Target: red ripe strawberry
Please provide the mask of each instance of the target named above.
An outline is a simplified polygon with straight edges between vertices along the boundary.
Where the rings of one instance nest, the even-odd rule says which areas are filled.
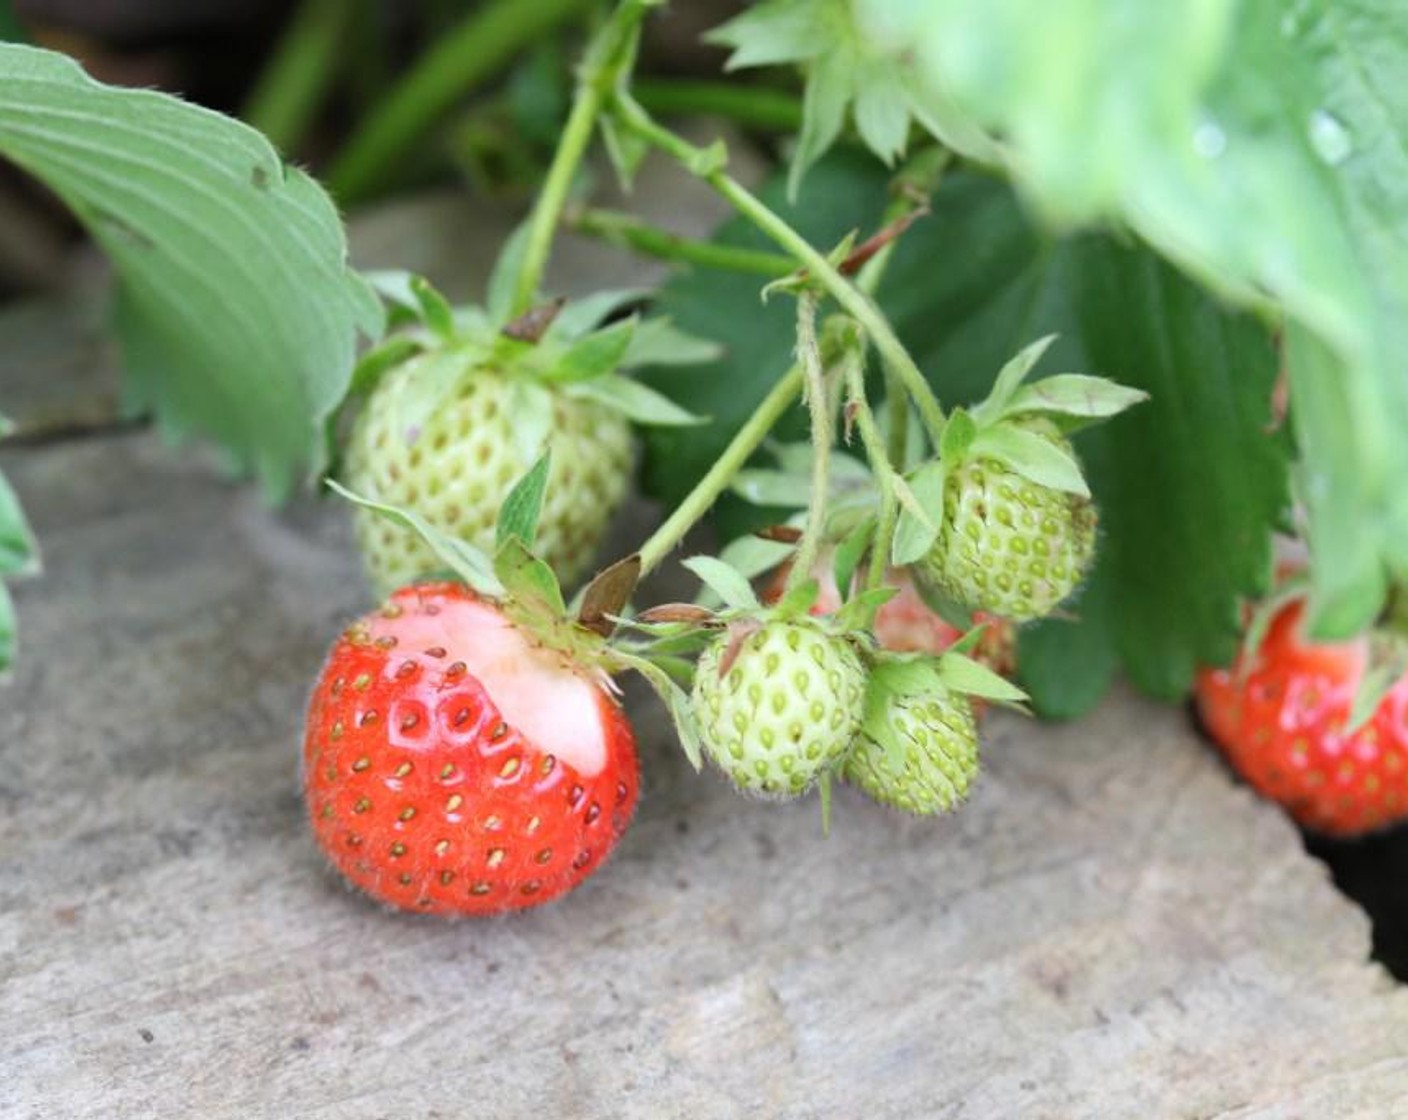
[[[1276,614],[1259,649],[1226,669],[1203,669],[1195,679],[1195,698],[1204,725],[1235,768],[1259,793],[1283,806],[1303,826],[1328,835],[1351,836],[1375,830],[1408,816],[1408,676],[1398,681],[1382,699],[1372,717],[1350,735],[1343,731],[1369,657],[1366,638],[1344,643],[1309,643],[1300,632],[1303,603],[1294,600]]]
[[[891,568],[886,575],[887,585],[897,588],[897,593],[880,607],[874,622],[874,634],[880,647],[893,652],[911,652],[938,655],[949,649],[963,634],[926,604],[907,569]],[[1000,673],[1007,674],[1015,668],[1014,634],[1011,625],[979,614],[976,620],[989,622],[971,656]],[[841,607],[831,555],[824,550],[813,570],[820,591],[810,613],[817,616],[831,615]],[[766,604],[776,602],[783,593],[791,565],[785,562],[774,572],[761,597]]]
[[[487,914],[541,904],[576,886],[602,863],[626,828],[637,800],[638,776],[634,736],[625,715],[599,682],[514,627],[497,606],[459,583],[428,583],[402,588],[379,610],[354,623],[335,643],[312,694],[304,748],[304,792],[315,836],[332,863],[358,888],[395,907],[449,915]]]

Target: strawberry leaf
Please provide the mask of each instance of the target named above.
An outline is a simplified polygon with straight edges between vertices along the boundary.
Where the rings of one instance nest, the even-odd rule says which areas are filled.
[[[637,326],[637,319],[633,316],[602,328],[577,340],[557,357],[550,367],[542,372],[542,379],[548,382],[569,384],[594,380],[615,372],[620,366]]]
[[[891,561],[898,568],[917,562],[931,550],[939,534],[939,528],[933,519],[922,520],[906,507],[900,511],[893,543]],[[911,475],[908,484],[920,508],[937,512],[943,511],[946,468],[943,459],[934,459],[923,465]]]
[[[0,43],[0,154],[34,175],[65,202],[111,259],[116,277],[115,314],[129,400],[136,408],[153,408],[167,434],[177,437],[198,434],[217,441],[235,466],[256,475],[274,501],[286,497],[321,452],[324,423],[342,397],[355,361],[358,334],[380,336],[384,312],[367,283],[347,266],[345,235],[331,200],[308,175],[284,162],[263,136],[240,122],[158,92],[105,86],[89,78],[72,59],[52,51]]]
[[[1111,417],[1149,398],[1148,393],[1101,378],[1077,374],[1058,374],[1025,387],[1011,397],[998,415],[1005,417],[1027,414],[1047,414],[1064,417],[1097,419]],[[1071,430],[1069,426],[1063,426],[1064,430]]]
[[[950,690],[1012,706],[1022,705],[1029,698],[1023,690],[979,662],[961,653],[950,652],[939,658],[937,669],[938,680]]]
[[[511,538],[516,538],[530,549],[534,542],[548,482],[551,456],[550,451],[545,451],[530,470],[516,483],[501,505],[496,523],[496,547],[501,548]]]
[[[701,579],[705,586],[716,595],[730,609],[741,611],[757,610],[760,604],[746,576],[722,560],[714,557],[701,555],[685,559],[681,564]]]
[[[531,217],[522,222],[506,240],[501,248],[488,282],[485,299],[485,308],[492,326],[497,329],[508,323],[512,315],[515,287],[526,253]]]
[[[572,395],[593,399],[618,411],[637,424],[652,426],[691,426],[706,423],[707,419],[686,411],[662,394],[635,380],[609,373],[591,380],[571,383],[565,389]]]
[[[494,565],[479,549],[434,527],[413,511],[373,501],[354,493],[333,479],[326,479],[325,485],[343,497],[359,505],[374,511],[422,537],[448,569],[475,590],[487,596],[498,598],[504,595],[504,586],[495,574]]]
[[[867,517],[859,521],[836,547],[833,557],[833,576],[842,603],[848,602],[855,574],[871,543],[871,539],[875,531],[875,518]]]
[[[1043,486],[1089,498],[1090,491],[1083,477],[1079,463],[1064,449],[1030,431],[1001,424],[981,430],[975,438],[969,450],[971,455],[996,459],[1024,477]]]
[[[567,612],[560,585],[550,566],[530,552],[527,545],[517,536],[508,536],[498,547],[493,560],[493,569],[509,600],[533,606],[555,618],[564,617]]]
[[[619,365],[624,370],[648,365],[663,366],[693,366],[718,360],[722,355],[722,348],[718,343],[695,336],[676,327],[667,317],[654,317],[640,322]]]
[[[997,375],[992,388],[985,400],[973,409],[973,418],[981,425],[992,421],[1010,411],[1009,405],[1018,392],[1024,380],[1058,336],[1051,334],[1027,345],[1004,365]]]

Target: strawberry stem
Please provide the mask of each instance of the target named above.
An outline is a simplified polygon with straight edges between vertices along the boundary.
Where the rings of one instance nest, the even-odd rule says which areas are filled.
[[[686,534],[709,510],[768,435],[773,427],[795,400],[804,384],[801,364],[794,364],[775,385],[704,476],[668,517],[639,548],[642,577],[653,570],[680,542]]]
[[[795,263],[788,255],[691,239],[643,221],[632,215],[603,209],[582,208],[568,212],[564,219],[566,226],[575,232],[596,237],[609,244],[653,258],[775,278],[784,276],[795,270]]]
[[[594,135],[599,116],[615,84],[633,60],[638,30],[646,12],[660,0],[623,0],[590,43],[581,66],[572,106],[530,220],[523,258],[516,280],[511,315],[520,316],[534,304],[549,257],[556,230],[579,166]]]
[[[881,356],[884,365],[894,373],[914,401],[936,444],[945,422],[943,409],[931,388],[884,315],[864,291],[845,278],[830,261],[764,203],[725,172],[726,154],[719,143],[706,148],[697,147],[655,122],[641,106],[624,91],[617,91],[612,106],[619,124],[680,162],[689,172],[709,184],[744,217],[798,261],[861,326]]]
[[[864,589],[871,590],[883,585],[898,521],[898,503],[896,487],[902,480],[890,457],[890,453],[866,398],[862,357],[858,350],[847,356],[845,368],[845,376],[849,410],[879,484],[880,504],[870,555]],[[895,394],[903,401],[903,394]]]
[[[812,467],[808,508],[802,537],[786,581],[787,591],[813,578],[813,570],[825,530],[830,453],[834,442],[833,399],[829,391],[816,331],[817,296],[804,291],[798,298],[797,334],[798,338],[797,352],[804,376],[805,398],[809,408],[811,421]]]

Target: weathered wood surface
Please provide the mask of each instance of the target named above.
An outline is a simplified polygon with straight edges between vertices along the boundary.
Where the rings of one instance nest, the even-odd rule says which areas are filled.
[[[902,820],[842,791],[830,839],[821,839],[815,802],[778,807],[742,800],[683,762],[653,704],[634,694],[646,783],[638,819],[608,867],[562,903],[506,920],[453,924],[388,914],[343,889],[325,868],[304,827],[295,776],[306,687],[337,627],[366,604],[340,508],[307,504],[280,514],[145,432],[127,431],[0,452],[45,545],[46,576],[16,587],[25,645],[13,683],[0,694],[0,1118],[24,1120],[172,1117],[350,1120],[486,1117],[888,1118],[1408,1118],[1408,996],[1367,960],[1368,926],[1278,815],[1235,786],[1178,713],[1120,693],[1082,724],[1049,728],[999,714],[990,719],[984,781],[964,812],[936,823]]]

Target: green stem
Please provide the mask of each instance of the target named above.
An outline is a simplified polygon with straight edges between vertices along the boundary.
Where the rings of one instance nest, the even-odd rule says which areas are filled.
[[[465,93],[507,66],[520,51],[589,8],[594,0],[490,0],[475,10],[425,54],[415,67],[366,119],[331,167],[329,179],[333,192],[344,205],[359,201],[374,192],[393,174],[406,151],[418,143],[427,129]]]
[[[693,240],[645,222],[629,214],[599,209],[583,209],[568,215],[565,222],[574,231],[599,238],[610,244],[658,259],[777,278],[796,270],[794,262],[786,255],[736,246]]]
[[[598,118],[623,65],[634,52],[634,34],[646,12],[657,0],[623,0],[594,38],[583,61],[572,107],[531,217],[523,260],[515,283],[512,315],[521,315],[533,305],[545,270],[558,224],[578,168],[595,131]]]
[[[669,516],[639,548],[642,575],[652,571],[680,542],[688,531],[704,516],[765,439],[773,427],[795,400],[803,385],[803,369],[797,363],[780,379],[736,434],[711,468]]]
[[[883,314],[869,297],[844,277],[822,254],[765,204],[723,170],[726,155],[720,143],[706,149],[695,146],[656,123],[637,102],[626,96],[617,96],[618,121],[681,163],[690,172],[708,183],[743,216],[799,262],[862,327],[887,368],[892,369],[914,401],[936,444],[946,419],[941,406],[924,377]]]
[[[808,509],[801,539],[786,582],[788,590],[811,577],[825,532],[830,454],[834,440],[832,404],[816,334],[817,298],[805,292],[799,297],[797,326],[799,359],[805,376],[806,400],[810,410],[812,457]]]
[[[896,484],[902,481],[894,464],[890,458],[884,440],[865,395],[863,363],[857,353],[848,362],[845,373],[852,419],[857,428],[879,485],[880,505],[865,584],[867,590],[881,586],[885,580],[898,519]]]
[[[723,117],[753,128],[784,132],[794,132],[801,128],[803,116],[801,101],[791,94],[755,85],[739,85],[724,82],[671,79],[644,79],[634,83],[632,89],[635,97],[648,112],[665,116],[688,115],[706,115]]]
[[[276,147],[287,152],[296,150],[321,104],[337,69],[337,60],[356,9],[344,0],[304,0],[294,15],[244,108],[242,118],[265,134]]]

